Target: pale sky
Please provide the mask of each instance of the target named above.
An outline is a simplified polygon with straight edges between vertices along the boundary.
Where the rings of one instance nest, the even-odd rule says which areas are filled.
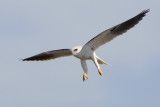
[[[4,0],[0,2],[0,47],[1,51],[0,62],[0,107],[160,107],[160,59],[160,37],[159,33],[160,17],[160,4],[159,0],[101,0],[31,0]],[[151,9],[140,23],[126,33],[118,37],[96,50],[98,56],[107,62],[111,64],[111,66],[101,65],[101,69],[103,73],[102,77],[99,75],[96,67],[92,61],[87,61],[88,67],[88,81],[82,82],[83,70],[78,59],[72,56],[43,62],[23,62],[19,60],[42,52],[59,49],[71,48],[78,45],[84,44],[101,32],[130,18],[138,14],[142,11],[149,8]]]

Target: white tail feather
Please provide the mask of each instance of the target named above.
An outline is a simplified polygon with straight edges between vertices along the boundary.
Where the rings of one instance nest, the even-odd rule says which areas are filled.
[[[99,64],[103,64],[110,65],[109,63],[103,61],[103,60],[96,56],[97,61]]]

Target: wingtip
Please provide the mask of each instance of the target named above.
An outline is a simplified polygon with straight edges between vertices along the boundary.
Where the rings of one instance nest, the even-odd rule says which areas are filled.
[[[33,61],[29,58],[24,58],[26,59],[21,59],[21,61]]]
[[[147,10],[143,10],[138,16],[142,17],[146,16],[146,12],[147,13],[151,10],[149,9],[145,9]]]
[[[150,8],[149,8],[145,11],[149,12],[150,10]]]
[[[21,61],[25,61],[25,59],[20,59],[20,58],[17,60]]]
[[[28,61],[25,59],[19,59],[22,61]]]
[[[145,14],[149,12],[150,11],[150,7],[149,9],[143,10],[142,13]]]

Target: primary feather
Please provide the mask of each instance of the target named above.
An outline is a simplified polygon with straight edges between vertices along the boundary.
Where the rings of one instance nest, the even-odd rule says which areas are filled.
[[[142,18],[147,14],[145,13],[149,12],[149,8],[148,10],[145,10],[141,12],[141,13],[130,19],[126,21],[111,28],[106,30],[95,37],[85,44],[84,49],[87,45],[88,48],[88,46],[93,50],[95,50],[102,45],[103,45],[108,42],[112,40],[114,38],[124,33],[128,30],[133,27],[137,24],[138,24],[139,21],[143,19]]]
[[[40,61],[54,59],[60,57],[68,56],[72,55],[72,53],[70,49],[63,49],[59,50],[56,50],[44,52],[31,57],[24,59],[22,60],[25,61]]]

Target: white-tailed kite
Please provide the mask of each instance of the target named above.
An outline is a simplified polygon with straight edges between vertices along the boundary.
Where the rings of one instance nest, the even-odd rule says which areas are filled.
[[[97,56],[95,52],[95,50],[106,43],[110,41],[114,38],[124,33],[128,30],[133,27],[145,16],[148,11],[149,13],[149,9],[143,11],[134,17],[126,21],[111,28],[107,30],[106,30],[95,37],[85,44],[86,45],[77,46],[71,49],[63,49],[50,51],[44,52],[34,56],[24,59],[22,60],[25,61],[40,61],[53,59],[66,56],[70,56],[72,55],[80,59],[82,67],[84,71],[83,77],[83,81],[87,79],[88,78],[86,74],[87,74],[88,70],[86,63],[86,60],[92,60],[95,64],[97,68],[100,75],[102,76],[102,72],[101,72],[99,64],[103,64],[110,65],[104,61]]]

